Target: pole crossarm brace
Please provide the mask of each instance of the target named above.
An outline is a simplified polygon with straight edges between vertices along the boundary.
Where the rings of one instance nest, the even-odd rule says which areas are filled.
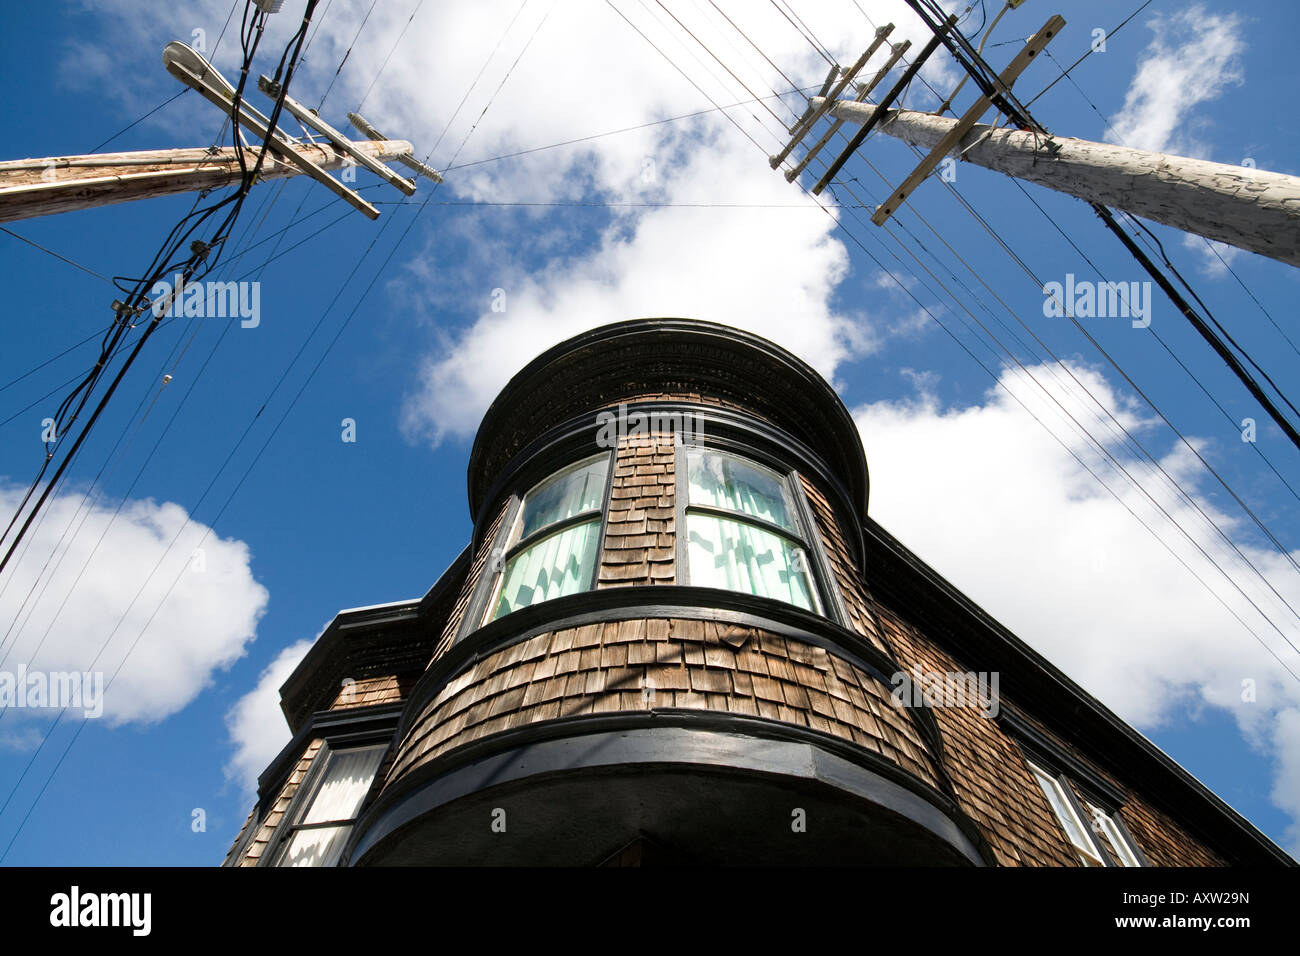
[[[955,26],[958,19],[956,15],[950,15],[939,30],[926,44],[895,85],[880,102],[879,109],[886,110],[905,91],[922,66],[941,43],[943,35]],[[857,132],[847,146],[833,162],[812,189],[813,195],[819,195],[833,179],[866,139],[874,124],[868,121]]]
[[[403,178],[365,152],[357,148],[337,130],[312,111],[284,93],[280,85],[263,75],[259,79],[259,89],[273,99],[283,95],[283,105],[299,122],[316,130],[327,138],[334,147],[349,156],[357,163],[396,187],[406,195],[413,195],[416,187],[413,181]]]
[[[808,150],[801,161],[785,173],[786,182],[793,182],[847,121],[838,117],[817,142]],[[911,40],[893,46],[890,58],[867,84],[861,86],[853,102],[864,102],[877,85],[893,68],[911,46]],[[810,105],[810,110],[821,103],[814,100]]]
[[[994,103],[988,95],[980,95],[976,100],[942,137],[896,190],[873,214],[872,222],[880,227],[950,153]],[[1054,15],[1033,35],[1007,68],[998,77],[998,92],[1003,93],[1009,91],[1014,82],[1035,58],[1060,31],[1066,21],[1058,15]]]
[[[877,29],[873,42],[848,71],[845,72],[828,97],[832,101],[836,100],[841,93],[861,70],[894,29],[894,24],[890,23]],[[775,170],[789,155],[807,133],[825,113],[828,108],[824,102],[813,108],[794,128],[790,142],[777,154],[769,158],[769,166]]]
[[[379,217],[379,210],[355,192],[342,185],[318,165],[296,151],[292,140],[278,130],[271,134],[269,120],[254,108],[241,100],[239,111],[239,122],[262,138],[270,151],[298,166],[301,171],[326,187],[373,220]],[[173,41],[166,46],[163,53],[163,63],[168,72],[185,84],[193,88],[229,116],[235,108],[235,89],[199,53],[184,43]]]

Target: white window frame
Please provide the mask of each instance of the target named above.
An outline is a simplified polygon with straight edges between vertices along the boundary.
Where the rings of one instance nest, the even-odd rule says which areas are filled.
[[[797,472],[791,468],[783,472],[750,456],[725,449],[699,444],[689,444],[678,447],[678,482],[676,486],[679,548],[677,552],[678,580],[687,585],[691,584],[690,549],[688,523],[690,514],[702,514],[747,525],[775,535],[795,545],[803,555],[813,606],[807,609],[778,598],[772,599],[823,617],[831,617],[825,588],[829,586],[818,571],[817,528],[808,516],[796,480]],[[797,530],[793,531],[745,512],[717,506],[692,504],[690,497],[690,468],[689,457],[692,452],[728,457],[769,475],[779,484],[792,521]],[[736,588],[733,593],[762,597]]]
[[[1116,820],[1117,813],[1109,813],[1101,807],[1090,801],[1085,799],[1084,806],[1092,816],[1095,824],[1094,831],[1102,835],[1117,865],[1127,867],[1140,867],[1144,865],[1142,859],[1127,832]]]
[[[1070,846],[1087,866],[1101,867],[1106,865],[1102,852],[1096,845],[1091,829],[1083,820],[1076,807],[1067,781],[1031,760],[1029,766],[1038,784],[1042,790]],[[1082,846],[1072,835],[1076,831],[1088,846]]]
[[[358,817],[301,824],[317,800],[331,762],[335,756],[362,750],[379,751],[378,758],[358,808],[360,812],[382,766],[384,757],[389,747],[388,743],[365,743],[332,747],[327,739],[312,759],[311,765],[290,806],[274,832],[274,847],[267,850],[268,865],[275,867],[287,866],[286,860],[294,834],[311,829],[345,828],[344,837],[333,860],[319,866],[336,866]]]
[[[483,626],[497,620],[495,609],[505,582],[505,573],[511,559],[525,549],[551,535],[595,519],[599,519],[598,541],[591,579],[584,590],[576,593],[585,593],[595,590],[600,573],[612,480],[616,462],[610,452],[604,451],[565,465],[533,484],[524,493],[514,496],[504,539],[505,544],[502,548],[498,567],[490,568],[494,578],[479,618],[479,625]],[[530,495],[547,483],[602,459],[606,462],[605,484],[601,499],[597,507],[540,527],[525,538],[521,538],[524,507]],[[500,616],[505,617],[514,611]]]
[[[1027,758],[1028,766],[1047,799],[1069,844],[1086,866],[1143,866],[1145,859],[1123,826],[1115,820],[1115,812],[1108,812],[1091,800],[1078,795],[1072,782],[1066,774],[1051,770],[1037,760]],[[1071,835],[1071,821],[1087,843],[1087,847],[1080,846]],[[1059,808],[1063,808],[1070,818],[1063,819]],[[1059,801],[1054,801],[1048,790],[1049,786]]]

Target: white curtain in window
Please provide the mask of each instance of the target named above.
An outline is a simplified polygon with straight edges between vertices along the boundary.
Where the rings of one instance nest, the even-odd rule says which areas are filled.
[[[493,617],[497,617],[536,603],[589,589],[593,578],[601,528],[601,519],[597,517],[541,539],[515,554],[507,563],[499,599]]]
[[[806,559],[801,548],[779,535],[746,523],[703,514],[688,514],[687,519],[691,583],[697,586],[723,588],[786,601],[807,610],[815,610]]]
[[[384,747],[365,748],[339,751],[331,750],[323,778],[308,811],[298,823],[315,823],[353,819],[356,815],[377,771],[384,752]]]
[[[295,832],[289,843],[284,859],[280,865],[288,867],[318,867],[335,866],[342,852],[351,829],[351,825],[345,826],[314,828]]]
[[[355,818],[372,783],[386,748],[382,746],[339,751],[327,751],[327,763],[310,805],[297,824],[323,823],[333,821],[348,821]],[[341,856],[351,825],[300,830],[291,837],[281,866],[333,866]]]
[[[763,469],[729,456],[692,448],[688,455],[689,503],[725,509],[757,517],[793,532],[797,531],[780,478]]]
[[[603,457],[548,479],[527,493],[522,508],[518,540],[522,540],[545,527],[587,511],[601,508],[608,467],[608,457]]]

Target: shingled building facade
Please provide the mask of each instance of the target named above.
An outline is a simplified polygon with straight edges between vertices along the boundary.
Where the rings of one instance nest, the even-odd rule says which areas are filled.
[[[992,866],[1196,866],[1289,864],[1291,859],[1191,776],[936,574],[868,516],[868,470],[855,424],[832,388],[801,360],[768,341],[729,327],[677,318],[614,323],[547,350],[512,379],[485,415],[471,452],[468,480],[474,539],[423,598],[339,613],[281,690],[293,739],[260,778],[258,802],[225,861],[228,866],[452,864],[606,865],[800,863]]]

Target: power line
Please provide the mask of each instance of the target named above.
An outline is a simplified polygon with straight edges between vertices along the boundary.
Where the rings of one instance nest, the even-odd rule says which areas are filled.
[[[46,247],[1,225],[0,230],[9,235],[61,261],[111,285],[112,280],[72,259]]]
[[[354,112],[360,112],[374,87],[386,69],[388,64],[401,41],[406,34],[411,24],[424,4],[424,0],[417,0],[411,13],[376,74],[365,91]]]
[[[1069,75],[1069,73],[1096,50],[1090,45],[1088,50],[1084,53],[1066,69],[1062,71],[1062,75],[1054,79],[1035,95],[1024,104],[1025,110],[1047,92],[1058,82]],[[1150,4],[1153,0],[1146,0],[1107,34],[1107,40],[1116,34],[1131,20],[1135,17]]]
[[[1250,629],[1248,625],[1245,625],[1245,622],[1241,620],[1242,619],[1238,616],[1237,616],[1235,612],[1222,601],[1222,598],[1218,598],[1217,594],[1211,590],[1210,593],[1216,597],[1220,602],[1224,604],[1226,610],[1227,609],[1235,617],[1237,617],[1238,621],[1244,625],[1247,629],[1249,631],[1256,637],[1256,640],[1260,642],[1262,647],[1263,645],[1267,651],[1268,650],[1276,659],[1276,653],[1272,652],[1271,648],[1268,648],[1266,644],[1263,643],[1262,639],[1260,639],[1258,635],[1254,635],[1253,629]],[[1246,600],[1254,606],[1257,612],[1259,612],[1263,617],[1264,615],[1265,620],[1269,620],[1267,616],[1249,596],[1245,594],[1245,592],[1241,590],[1240,586],[1235,584],[1231,577],[1224,572],[1222,568],[1219,568],[1220,572],[1224,573],[1225,577],[1229,582],[1229,583],[1233,584]],[[1163,540],[1159,538],[1158,534],[1156,537],[1158,541],[1162,541],[1160,542],[1165,546],[1167,550],[1170,550],[1170,553],[1174,555],[1180,562],[1184,564],[1184,568],[1185,566],[1201,584],[1205,587],[1205,583],[1204,581],[1200,579],[1199,575],[1196,575],[1195,571],[1191,571],[1193,570],[1187,565],[1185,561],[1182,560],[1180,556],[1179,556],[1169,548],[1167,544],[1164,544]],[[1196,544],[1195,539],[1194,539],[1189,536],[1188,535],[1188,540],[1192,542],[1200,550],[1204,557],[1206,557],[1211,563],[1217,567],[1217,562],[1215,562],[1213,558],[1206,553],[1202,547],[1201,549],[1197,543]],[[742,131],[746,136],[752,140],[752,136],[748,136],[750,135],[740,127],[738,126],[740,125],[734,122],[736,121],[729,116],[727,118],[732,119],[733,124],[737,126],[737,128],[742,130]],[[1118,501],[1119,500],[1120,500],[1123,505],[1132,513],[1134,514],[1135,519],[1137,517],[1136,514],[1132,512],[1132,509],[1128,507],[1127,503],[1124,502],[1116,496]],[[1180,527],[1176,521],[1166,512],[1164,512],[1167,518],[1173,522],[1176,527]],[[1290,644],[1290,642],[1286,640],[1285,634],[1282,634],[1281,630],[1276,628],[1275,624],[1273,629],[1278,630],[1279,634],[1283,637],[1283,640]],[[1153,500],[1155,499],[1150,499],[1160,510],[1164,511],[1164,510],[1158,503]],[[1104,446],[1105,445],[1098,445],[1099,448],[1105,453],[1107,453],[1107,451]],[[684,72],[680,69],[682,68],[676,64],[672,64],[680,72]],[[1148,531],[1151,531],[1150,527],[1145,525],[1145,522],[1141,522],[1141,518],[1137,519],[1145,526],[1146,526]],[[1118,461],[1116,459],[1115,464],[1121,468],[1121,470],[1124,470],[1122,465],[1119,465]],[[1135,482],[1134,483],[1135,487],[1138,487],[1140,491],[1141,490],[1142,490],[1140,485]],[[697,89],[700,89],[701,94],[705,92],[701,89],[699,87],[698,84],[695,84]],[[641,34],[644,39],[645,35],[638,29],[637,28],[637,32]],[[861,245],[860,241],[857,240],[856,237],[853,237],[858,244]],[[928,309],[924,310],[933,317],[933,316],[932,312],[931,314]],[[850,232],[846,229],[846,233],[852,236],[852,233]],[[1048,397],[1053,397],[1053,400],[1056,401],[1054,397],[1049,393],[1046,393],[1050,396]],[[662,49],[658,51],[663,55],[664,55]],[[630,24],[630,20],[628,25],[632,25],[635,30],[635,25],[634,25]],[[1103,486],[1107,487],[1104,482],[1102,482]],[[709,97],[707,93],[703,94],[707,97]],[[838,223],[842,227],[843,227],[843,223]],[[1130,480],[1132,480],[1132,476],[1130,474]],[[903,288],[907,288],[904,284]],[[1081,460],[1079,464],[1083,464]],[[628,18],[624,17],[625,21]],[[669,60],[670,64],[673,61]],[[1280,664],[1281,663],[1280,659],[1278,659]],[[879,266],[879,263],[877,259],[877,263]],[[997,380],[996,376],[995,375],[995,380]],[[1018,397],[1017,396],[1017,401],[1019,401]],[[910,296],[910,290],[908,290]],[[1071,453],[1073,454],[1073,452],[1071,449]],[[1090,471],[1091,473],[1091,469],[1087,469]],[[616,8],[615,8],[617,13],[618,12]],[[653,42],[651,45],[654,46]],[[1028,372],[1027,368],[1025,371]],[[1068,411],[1066,414],[1069,415]],[[1094,472],[1094,477],[1096,477],[1095,474]],[[1267,580],[1265,583],[1268,584]],[[1013,397],[1015,397],[1013,392]],[[1057,403],[1059,406],[1059,401]],[[1075,457],[1076,457],[1077,460],[1077,454]],[[1294,648],[1294,645],[1291,646]],[[666,54],[665,57],[667,59]],[[801,187],[802,189],[802,185],[801,183]],[[920,304],[919,302],[918,300],[918,304]],[[1014,356],[1012,356],[1013,358],[1014,360]],[[1033,414],[1031,411],[1031,415]],[[1035,418],[1038,416],[1034,416]],[[1068,446],[1066,446],[1067,448],[1068,450]],[[1112,458],[1113,460],[1113,456],[1111,456]],[[1085,468],[1087,467],[1085,464]],[[655,48],[658,49],[658,47]],[[901,282],[900,285],[902,285]],[[915,298],[915,296],[912,297]],[[1186,534],[1186,532],[1183,533]],[[1005,347],[1004,350],[1005,352]]]
[[[395,244],[361,296],[354,305],[351,311],[315,365],[287,408],[285,410],[276,426],[263,444],[261,448],[240,479],[213,520],[214,525],[224,513],[232,500],[268,447],[301,396],[339,339],[359,310],[362,303],[366,301],[370,291],[383,273],[389,263],[402,243],[413,227],[423,206],[417,211],[408,224],[405,230],[399,238],[397,243]],[[531,45],[541,27],[549,17],[554,8],[554,2],[541,21],[537,24],[525,45],[516,58],[499,84],[477,119],[462,141],[456,152],[457,156],[490,108],[502,88],[511,75],[526,51]],[[29,808],[9,842],[3,853],[0,853],[0,861],[2,861],[12,847],[14,842],[20,833],[55,775],[78,738],[85,725],[85,717],[69,743],[65,749],[42,787],[35,800]],[[180,578],[178,575],[148,620],[128,650],[105,689],[110,686],[122,668],[153,620]],[[14,785],[4,805],[0,806],[0,813],[2,813],[12,799],[22,781],[26,776],[40,751],[44,746],[45,742],[50,739],[49,735],[57,725],[66,712],[66,707],[59,715],[36,750],[28,764]],[[138,599],[144,588],[152,578],[157,571],[163,559],[170,550],[171,544],[167,550],[151,572],[149,577],[133,599],[131,603],[121,617],[109,637],[105,642],[100,652],[102,654],[112,640],[112,637],[125,619],[126,614]],[[227,457],[226,461],[221,467],[201,497],[200,502],[206,497],[217,477],[225,468],[229,463],[247,435],[252,426],[265,408],[265,403],[250,423],[248,428]],[[355,274],[361,263],[369,252],[374,246],[378,236],[371,243],[366,252],[358,262],[349,277],[340,288],[338,292],[317,323],[317,328],[341,297],[344,290],[351,280],[351,276]],[[439,184],[435,184],[426,200],[424,205],[428,205],[429,201],[437,190]],[[187,519],[186,523],[173,539],[172,544],[178,539],[180,534],[188,525],[192,519]],[[286,369],[285,373],[275,387],[274,392],[284,380],[288,373],[289,369]],[[210,526],[199,543],[206,539],[207,535],[211,530]],[[389,218],[381,229],[381,234],[388,224],[391,220]],[[478,77],[471,85],[471,89],[478,83]],[[294,363],[290,362],[290,369]],[[515,22],[512,19],[511,26]],[[495,48],[492,54],[495,55]],[[98,661],[98,654],[95,660]]]

